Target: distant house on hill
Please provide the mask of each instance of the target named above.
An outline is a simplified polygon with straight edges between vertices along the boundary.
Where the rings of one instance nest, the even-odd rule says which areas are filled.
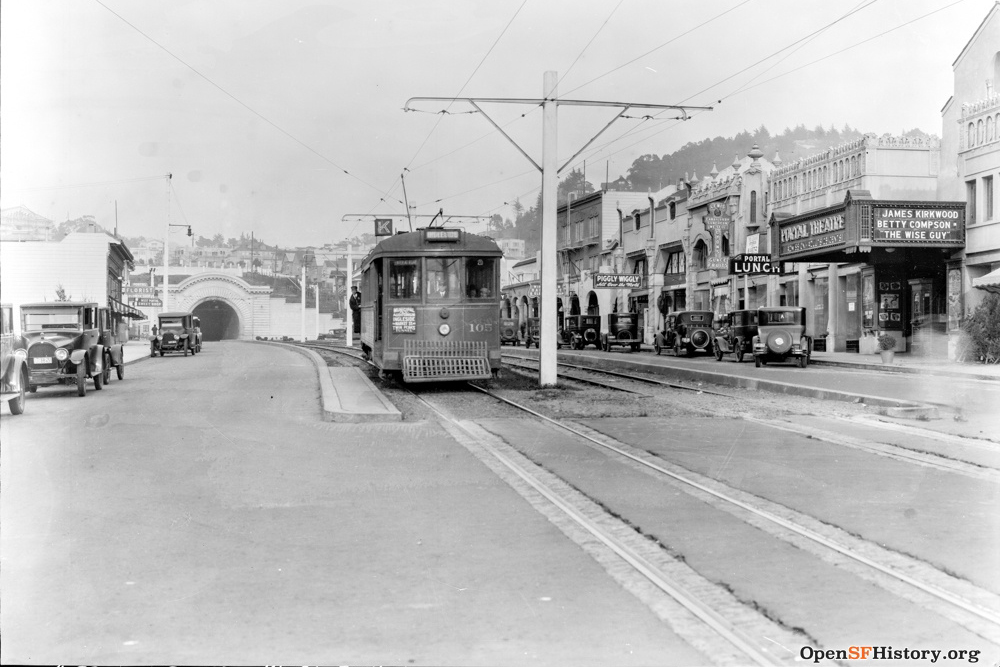
[[[33,212],[24,206],[19,206],[0,210],[0,241],[46,241],[51,240],[55,231],[55,224],[50,220]]]

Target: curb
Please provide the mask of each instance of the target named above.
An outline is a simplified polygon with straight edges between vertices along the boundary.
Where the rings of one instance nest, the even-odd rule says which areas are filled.
[[[402,417],[400,412],[358,368],[334,369],[328,366],[323,358],[315,351],[295,345],[269,341],[240,341],[247,343],[269,345],[295,351],[310,359],[314,365],[320,386],[323,421],[346,423],[401,421]],[[379,409],[363,411],[347,409],[343,406],[345,402],[333,382],[334,370],[346,372],[350,382],[358,382],[361,386],[360,395],[369,395],[380,405]]]
[[[924,368],[903,366],[846,362],[840,361],[819,359],[811,356],[809,365],[825,366],[902,374],[914,374],[939,376],[957,379],[965,379],[979,381],[1000,382],[1000,377],[950,371],[946,369]]]
[[[838,390],[825,389],[771,380],[729,375],[696,369],[683,369],[621,358],[607,359],[562,352],[560,356],[569,361],[583,365],[589,365],[600,370],[612,370],[616,368],[624,368],[683,380],[707,382],[718,385],[829,400],[860,403],[872,408],[874,412],[888,416],[913,419],[924,418],[936,418],[938,408],[913,402]]]

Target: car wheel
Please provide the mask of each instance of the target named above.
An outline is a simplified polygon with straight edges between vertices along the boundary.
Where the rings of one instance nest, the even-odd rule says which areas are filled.
[[[94,386],[95,390],[99,390],[103,389],[104,383],[104,370],[93,374],[93,378]]]
[[[721,362],[723,357],[723,354],[721,348],[717,345],[715,346],[714,347],[714,355],[716,360]]]
[[[28,385],[28,380],[27,373],[22,371],[21,382],[20,382],[18,395],[14,398],[8,401],[9,408],[12,415],[19,415],[24,412],[26,401],[26,388]]]
[[[29,385],[28,388],[29,393],[36,393],[38,389],[38,385]]]
[[[103,376],[103,381],[104,385],[110,385],[111,376],[112,360],[110,356],[106,356],[104,365]]]
[[[803,355],[799,357],[799,364],[800,368],[806,368],[808,365],[808,357],[807,355]]]
[[[165,353],[163,349],[161,347],[159,350],[159,356],[162,357],[163,357]]]
[[[744,359],[744,353],[742,343],[737,343],[735,353],[736,359],[738,363],[742,363]]]
[[[186,358],[189,354],[189,347],[187,341],[184,342],[183,351],[184,355]]]
[[[77,365],[76,376],[77,392],[78,396],[82,397],[86,395],[87,388],[86,387],[86,367],[84,362]]]
[[[641,348],[640,344],[636,343],[631,345],[631,350],[634,352],[639,352]]]
[[[116,374],[118,380],[123,380],[125,375],[125,367],[124,360],[121,361],[123,362],[116,366]]]

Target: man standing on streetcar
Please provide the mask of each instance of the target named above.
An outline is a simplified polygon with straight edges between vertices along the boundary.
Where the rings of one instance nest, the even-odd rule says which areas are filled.
[[[349,306],[352,312],[353,329],[353,333],[360,334],[361,330],[361,315],[360,310],[361,306],[360,297],[357,286],[352,286],[352,293],[349,300]]]

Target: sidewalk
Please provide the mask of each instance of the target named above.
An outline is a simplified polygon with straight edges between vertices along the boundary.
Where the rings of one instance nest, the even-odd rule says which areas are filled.
[[[944,376],[949,377],[1000,382],[1000,364],[963,363],[945,361],[897,352],[892,365],[883,365],[878,355],[863,355],[858,353],[840,352],[813,352],[809,362],[813,364],[889,372]]]

